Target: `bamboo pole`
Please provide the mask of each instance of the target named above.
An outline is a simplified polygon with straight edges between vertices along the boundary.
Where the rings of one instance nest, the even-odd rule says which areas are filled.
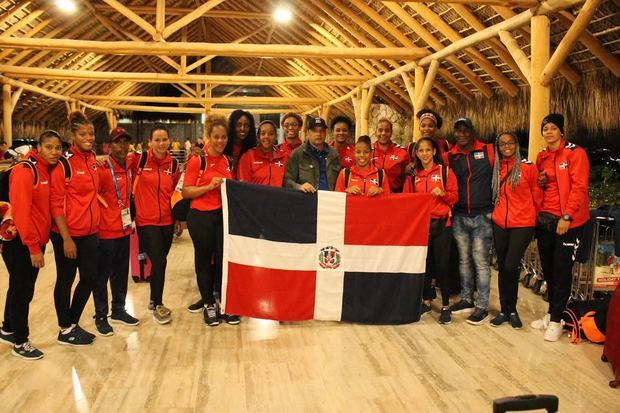
[[[202,16],[211,9],[222,3],[222,2],[226,0],[208,0],[208,1],[199,6],[186,15],[176,21],[164,29],[163,34],[162,32],[163,39],[167,39],[174,33]]]
[[[361,128],[362,124],[361,113],[361,101],[360,103],[362,92],[360,89],[355,89],[355,92],[351,96],[352,104],[354,109],[355,117],[355,135],[356,141],[361,135]]]
[[[544,146],[544,141],[541,135],[540,127],[543,117],[549,113],[550,105],[550,88],[541,83],[542,75],[543,71],[549,60],[550,52],[550,22],[548,16],[533,16],[531,23],[532,36],[531,49],[531,84],[530,107],[530,121],[529,136],[528,159],[535,160],[537,155]]]
[[[49,69],[0,65],[0,73],[11,74],[21,78],[77,80],[114,81],[129,81],[141,83],[209,83],[224,85],[250,85],[283,84],[289,85],[296,84],[341,86],[357,84],[367,79],[363,76],[345,75],[307,76],[291,76],[287,77],[269,76],[240,76],[218,75],[194,75],[190,74],[182,75],[167,73],[127,72],[107,72],[72,70]]]
[[[118,101],[137,102],[152,103],[197,104],[227,104],[268,105],[295,105],[320,104],[324,103],[324,98],[304,97],[297,98],[285,97],[273,97],[269,96],[261,97],[237,96],[229,97],[217,97],[213,98],[207,97],[178,97],[156,96],[118,95],[100,95],[79,94],[71,96],[76,99],[87,101]]]
[[[163,40],[163,32],[165,28],[165,0],[157,0],[156,3],[156,27],[155,25],[156,32],[155,41],[159,41]]]
[[[502,0],[435,0],[434,3],[446,4],[455,3],[471,4],[490,5],[497,5],[509,7],[534,7],[540,5],[540,0],[510,0],[506,1]],[[418,3],[427,2],[427,0],[389,0],[396,3]]]
[[[265,20],[272,19],[273,15],[270,13],[264,13],[244,11],[234,10],[211,10],[204,14],[204,17],[223,19],[242,19]],[[195,8],[181,7],[166,7],[166,14],[170,16],[183,16],[195,10]],[[141,15],[153,15],[157,13],[156,8],[151,6],[138,6],[132,5],[131,10]],[[105,4],[95,4],[94,6],[96,10],[108,12],[116,10],[115,9]]]
[[[130,9],[121,3],[116,0],[102,0],[106,3],[119,13],[123,15],[128,19],[148,33],[151,37],[155,38],[157,33],[156,29],[148,22],[141,17]]]
[[[317,58],[328,59],[333,58],[356,59],[389,59],[412,60],[428,55],[427,49],[398,47],[382,48],[346,48],[300,45],[278,44],[236,44],[232,43],[176,42],[103,41],[59,39],[25,38],[0,36],[0,46],[18,49],[54,50],[87,53],[109,54],[120,55],[141,55],[174,56],[186,55],[199,56],[209,55],[249,57],[300,58]]]
[[[20,97],[24,89],[22,88],[24,87],[19,87],[17,90],[12,93],[11,100],[11,110],[14,111],[15,107],[16,107]]]
[[[111,105],[110,108],[119,111],[136,111],[151,112],[174,113],[180,113],[201,114],[205,113],[205,107],[170,107],[160,106],[138,105]],[[288,111],[288,108],[275,108],[271,109],[252,109],[252,114],[276,114]],[[209,113],[224,114],[228,114],[236,109],[230,108],[220,109],[212,108]]]
[[[369,112],[376,86],[371,86],[368,88],[362,88],[362,96],[360,106],[361,124],[360,131],[360,135],[369,135]]]
[[[516,40],[509,31],[499,31],[499,36],[502,41],[517,64],[519,68],[523,74],[526,78],[527,82],[531,85],[531,62],[527,56],[519,46]]]
[[[544,86],[548,86],[552,79],[573,49],[579,38],[586,29],[596,9],[602,0],[586,0],[579,14],[557,47],[546,66],[542,74],[541,82]]]
[[[425,71],[423,67],[419,66],[415,68],[414,75],[414,101],[413,112],[414,114],[421,109],[421,105],[420,98],[423,86],[425,82]],[[421,138],[421,130],[413,125],[413,140],[414,142]],[[416,119],[415,114],[413,119]]]
[[[7,83],[3,83],[2,91],[3,99],[3,135],[4,141],[8,144],[9,148],[12,144],[12,110],[11,89],[11,85]]]
[[[424,108],[426,104],[438,72],[439,65],[439,61],[435,60],[431,62],[431,63],[425,78],[424,83],[421,89],[420,93],[418,97],[418,106],[420,109]],[[418,110],[416,107],[416,111]]]

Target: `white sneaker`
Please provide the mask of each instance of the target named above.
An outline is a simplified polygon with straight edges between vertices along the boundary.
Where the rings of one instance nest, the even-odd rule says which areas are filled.
[[[542,330],[546,330],[550,322],[550,314],[548,313],[541,319],[535,320],[530,323],[531,327],[535,329]]]
[[[554,342],[559,340],[562,335],[563,331],[563,327],[561,322],[549,322],[549,324],[545,332],[544,336],[544,340],[547,341]]]

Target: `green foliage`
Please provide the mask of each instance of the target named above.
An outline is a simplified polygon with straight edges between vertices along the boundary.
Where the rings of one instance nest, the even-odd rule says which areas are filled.
[[[620,173],[610,166],[604,165],[592,168],[590,175],[590,184],[589,188],[590,202],[592,208],[596,208],[601,205],[620,205]]]

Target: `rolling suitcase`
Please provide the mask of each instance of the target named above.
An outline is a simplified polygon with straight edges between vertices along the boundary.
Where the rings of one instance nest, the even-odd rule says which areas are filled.
[[[130,268],[132,279],[136,282],[148,282],[151,275],[151,262],[147,254],[140,249],[139,243],[139,239],[136,228],[134,228],[130,236]]]
[[[607,328],[606,339],[602,359],[610,363],[614,377],[609,383],[610,387],[615,388],[620,387],[620,286],[616,288],[616,289],[609,306],[607,316]]]

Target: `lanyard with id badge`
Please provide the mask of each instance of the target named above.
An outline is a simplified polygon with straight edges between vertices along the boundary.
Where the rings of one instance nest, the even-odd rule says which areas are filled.
[[[120,192],[114,168],[109,158],[107,161],[111,172],[116,193],[118,204],[121,211],[121,221],[123,230],[130,229],[132,222],[131,215],[129,206],[124,205]],[[128,178],[129,182],[131,182],[130,172],[131,171],[127,170]]]

